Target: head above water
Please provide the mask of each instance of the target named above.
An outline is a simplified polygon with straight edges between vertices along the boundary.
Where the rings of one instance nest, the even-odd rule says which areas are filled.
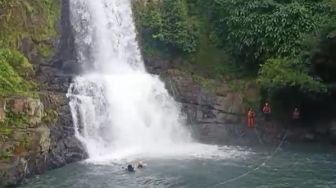
[[[127,167],[127,171],[132,172],[134,172],[134,168],[130,163]]]
[[[137,165],[137,168],[144,168],[146,166],[144,162],[143,161],[139,161]]]

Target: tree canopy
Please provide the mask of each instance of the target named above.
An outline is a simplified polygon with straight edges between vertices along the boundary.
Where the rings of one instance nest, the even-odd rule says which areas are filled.
[[[197,43],[197,28],[195,24],[192,19],[188,16],[188,6],[185,0],[167,0],[163,1],[152,1],[138,14],[138,18],[141,26],[151,38],[168,46],[176,49],[186,53],[190,53],[196,51]]]
[[[284,90],[292,89],[304,95],[308,94],[316,95],[336,93],[336,54],[336,1],[332,0],[204,0],[152,0],[147,2],[143,8],[135,11],[140,17],[140,29],[151,36],[146,39],[171,46],[176,50],[190,56],[205,48],[200,47],[203,38],[202,34],[206,33],[207,40],[228,55],[231,64],[244,65],[246,70],[254,72],[262,89],[268,92],[269,97],[275,93]],[[223,60],[222,65],[229,63]]]

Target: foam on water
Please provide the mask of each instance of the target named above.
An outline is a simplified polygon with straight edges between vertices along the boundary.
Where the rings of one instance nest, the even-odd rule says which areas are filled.
[[[85,68],[85,72],[76,78],[69,89],[68,95],[77,138],[85,144],[90,158],[89,161],[100,163],[130,159],[154,157],[200,157],[204,158],[237,156],[235,155],[244,153],[237,150],[195,143],[185,123],[185,118],[181,113],[180,105],[169,95],[163,82],[156,76],[148,74],[145,70],[136,39],[136,32],[133,24],[130,0],[71,0],[71,18],[77,51],[78,60]]]

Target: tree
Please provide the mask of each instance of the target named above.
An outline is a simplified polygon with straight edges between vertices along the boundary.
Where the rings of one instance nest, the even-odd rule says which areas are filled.
[[[141,9],[139,4],[137,7],[136,11],[140,24],[140,29],[145,30],[145,34],[149,35],[151,40],[157,41],[162,43],[168,46],[176,49],[184,53],[190,53],[196,51],[197,47],[197,35],[198,37],[197,24],[190,17],[188,13],[188,5],[186,0],[165,0],[163,1],[150,1]]]
[[[321,1],[286,1],[264,0],[253,0],[249,1],[241,0],[213,0],[210,6],[213,11],[208,19],[213,20],[214,30],[219,39],[218,44],[226,47],[230,49],[232,55],[239,61],[248,62],[252,62],[256,64],[263,63],[268,59],[274,57],[285,57],[298,55],[302,49],[301,42],[304,36],[315,31],[328,17],[330,10],[329,6]]]

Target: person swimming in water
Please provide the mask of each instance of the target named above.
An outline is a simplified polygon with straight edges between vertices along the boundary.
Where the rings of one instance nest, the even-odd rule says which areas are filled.
[[[127,171],[130,172],[135,172],[135,169],[134,168],[130,163],[127,167]]]
[[[137,169],[138,167],[140,169],[145,167],[146,165],[143,161],[139,161],[137,165]]]

